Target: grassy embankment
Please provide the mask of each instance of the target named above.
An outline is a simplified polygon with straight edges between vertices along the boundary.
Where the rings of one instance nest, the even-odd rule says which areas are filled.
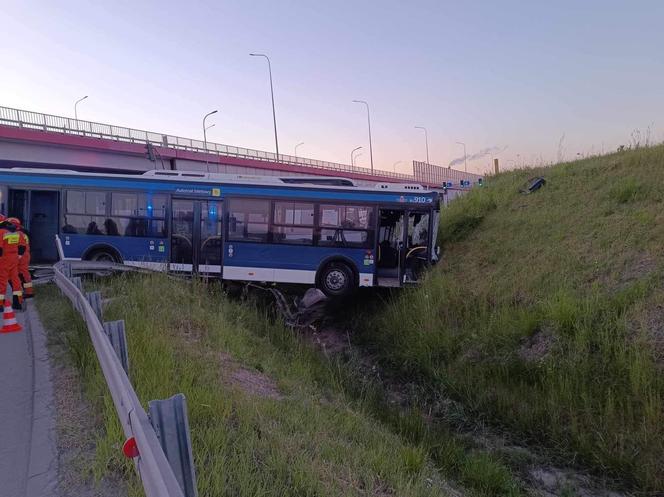
[[[571,463],[581,461],[600,473],[616,477],[643,490],[664,491],[664,295],[662,284],[664,253],[664,145],[562,164],[544,169],[519,170],[498,175],[442,212],[440,232],[445,260],[428,275],[425,285],[394,298],[365,328],[363,339],[391,368],[464,403],[468,408],[489,417],[538,445],[543,444]],[[517,191],[528,178],[538,175],[546,176],[547,186],[530,196],[521,195]]]
[[[349,364],[331,360],[252,305],[232,302],[216,289],[156,275],[103,280],[105,296],[126,296],[111,303],[104,314],[107,320],[124,318],[127,324],[132,382],[143,401],[183,392],[187,397],[200,496],[370,495],[429,496],[450,494],[444,479],[449,475],[471,495],[521,495],[521,489],[508,470],[500,461],[481,451],[469,450],[450,436],[427,437],[419,417],[392,410],[370,382],[356,381],[358,372]],[[53,286],[41,289],[38,298],[39,311],[52,336],[65,342],[85,380],[84,391],[101,413],[103,429],[99,433],[94,470],[98,476],[110,471],[123,472],[133,487],[132,494],[141,494],[130,463],[121,458],[120,447],[123,437],[84,326]]]

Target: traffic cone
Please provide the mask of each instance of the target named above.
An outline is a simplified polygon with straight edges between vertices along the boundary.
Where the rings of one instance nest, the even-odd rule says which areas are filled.
[[[21,325],[17,322],[16,317],[14,311],[12,307],[12,303],[9,299],[5,298],[4,302],[3,323],[0,333],[4,333],[17,332],[22,331]]]

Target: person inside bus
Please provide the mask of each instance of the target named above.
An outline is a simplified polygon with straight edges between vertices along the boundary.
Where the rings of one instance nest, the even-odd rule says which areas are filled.
[[[109,218],[105,220],[104,225],[106,232],[107,235],[112,236],[119,236],[119,231],[117,225],[115,221]]]
[[[86,234],[91,235],[103,235],[103,232],[99,229],[97,224],[95,221],[91,221],[88,226],[86,232]]]
[[[125,236],[139,236],[143,237],[147,236],[147,221],[136,218],[131,218],[125,230]]]

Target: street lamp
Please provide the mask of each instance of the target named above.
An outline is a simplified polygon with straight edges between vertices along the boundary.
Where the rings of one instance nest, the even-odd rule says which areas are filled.
[[[294,150],[295,158],[299,157],[298,156],[297,151],[298,147],[299,147],[305,143],[303,142],[301,142],[296,145],[295,144]]]
[[[396,167],[398,164],[404,162],[401,160],[397,161],[393,164],[393,172],[396,173]]]
[[[258,53],[249,53],[250,56],[260,57],[264,57],[267,61],[268,65],[270,86],[273,117],[274,130],[277,161],[279,161],[279,152],[277,132],[276,116],[274,100],[273,84],[272,80],[271,65],[270,59],[267,55]]]
[[[75,116],[76,126],[77,130],[79,129],[78,120],[77,109],[77,105],[84,100],[88,98],[88,95],[86,95],[75,102],[74,106]]]
[[[362,155],[364,154],[361,152],[359,152],[359,153],[355,155],[354,159],[357,160],[357,158],[358,158]],[[355,165],[353,162],[353,166]]]
[[[428,138],[428,133],[426,128],[422,126],[415,126],[416,129],[420,129],[424,131],[425,137],[426,150],[427,166],[430,162],[429,161],[429,157]]]
[[[363,148],[364,147],[360,146],[358,147],[357,147],[351,151],[351,166],[354,166],[354,153],[359,150]]]
[[[462,142],[455,142],[458,144],[463,146],[464,152],[464,157],[465,171],[467,174],[467,159],[466,148],[466,144]]]
[[[203,119],[204,142],[204,147],[207,152],[207,139],[206,132],[210,127],[214,126],[214,124],[208,127],[206,127],[205,123],[207,118],[212,115],[218,112],[218,110],[214,110],[206,114]]]
[[[369,139],[370,153],[371,173],[373,176],[374,167],[373,162],[372,145],[371,128],[371,124],[369,107],[368,102],[367,102],[363,100],[353,100],[354,103],[360,103],[365,105],[366,106],[367,114],[368,125]]]

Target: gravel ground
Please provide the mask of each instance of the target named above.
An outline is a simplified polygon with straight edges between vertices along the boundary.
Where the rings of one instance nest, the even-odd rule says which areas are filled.
[[[73,365],[63,345],[51,336],[48,341],[55,404],[58,460],[58,497],[76,496],[81,497],[127,497],[127,487],[119,477],[103,478],[96,482],[92,472],[98,428],[96,418],[83,394],[81,378],[79,373]],[[50,330],[46,330],[47,336]]]

